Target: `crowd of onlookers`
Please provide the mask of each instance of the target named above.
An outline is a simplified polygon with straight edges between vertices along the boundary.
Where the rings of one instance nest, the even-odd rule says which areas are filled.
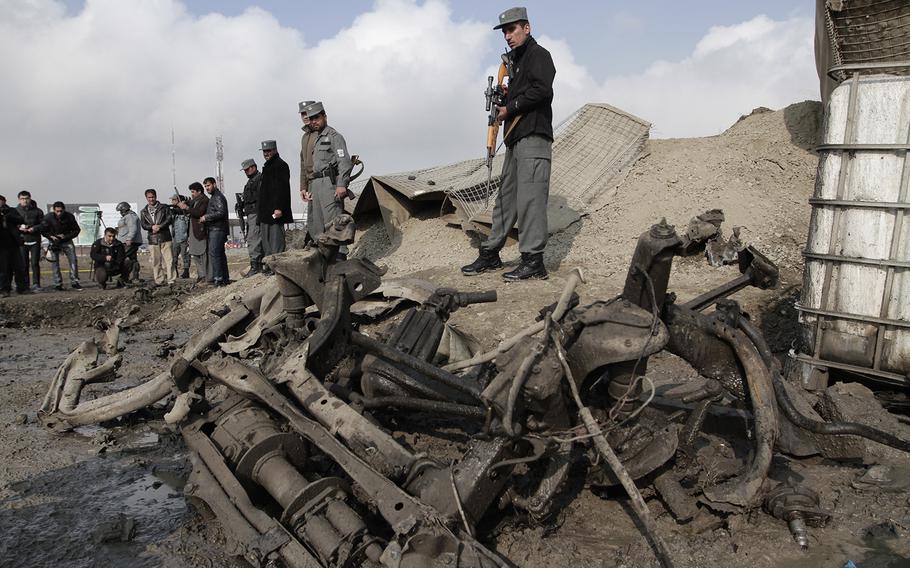
[[[208,177],[202,184],[195,182],[189,185],[189,196],[176,193],[167,205],[158,201],[156,189],[145,190],[146,205],[137,214],[126,201],[115,206],[121,216],[116,227],[105,227],[102,236],[90,245],[91,276],[103,289],[110,285],[120,287],[138,280],[140,268],[138,253],[143,242],[150,252],[152,277],[157,285],[173,284],[178,277],[189,278],[191,263],[195,266],[196,283],[225,286],[229,281],[225,244],[228,232],[228,205],[214,178]],[[21,295],[42,291],[40,258],[44,257],[51,267],[54,289],[63,290],[64,286],[60,263],[64,256],[68,265],[70,289],[82,290],[75,241],[81,231],[80,224],[63,202],[56,201],[46,215],[27,190],[18,193],[18,205],[14,207],[7,204],[4,196],[0,196],[0,295],[9,296],[13,289]]]
[[[120,215],[116,228],[105,227],[102,236],[92,243],[90,253],[92,278],[103,288],[112,285],[120,287],[139,279],[140,266],[137,254],[143,244],[149,249],[152,277],[156,285],[174,284],[179,277],[189,278],[191,266],[195,267],[197,283],[221,287],[230,283],[225,247],[229,231],[228,202],[212,176],[195,183],[188,185],[189,197],[175,191],[168,204],[160,202],[155,188],[145,190],[146,204],[137,214],[126,201],[115,206]],[[54,202],[47,214],[40,209],[28,191],[20,191],[16,207],[7,206],[5,197],[0,196],[0,295],[10,296],[14,284],[17,294],[27,294],[42,291],[40,259],[43,255],[52,267],[53,287],[57,290],[65,290],[60,266],[62,254],[68,263],[70,289],[81,289],[76,243],[81,228],[76,218],[61,201]],[[264,164],[261,171],[254,159],[243,160],[241,168],[247,178],[242,194],[238,194],[237,212],[246,220],[246,239],[250,265],[246,275],[273,274],[263,258],[286,251],[285,225],[294,222],[291,207],[289,166],[279,155],[276,140],[266,140],[261,143]],[[308,206],[308,240],[314,241],[334,217],[343,211],[341,201],[347,196],[352,162],[342,137],[327,125],[323,105],[309,101],[298,104],[305,131],[301,153],[301,196]],[[316,194],[323,195],[324,205],[317,211],[313,204]]]

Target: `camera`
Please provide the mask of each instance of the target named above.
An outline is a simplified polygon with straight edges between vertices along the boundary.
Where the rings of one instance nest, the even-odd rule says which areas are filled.
[[[175,204],[168,204],[170,211],[173,215],[180,215],[185,213],[185,211]],[[183,203],[187,202],[188,198],[183,195],[177,195],[178,203]]]

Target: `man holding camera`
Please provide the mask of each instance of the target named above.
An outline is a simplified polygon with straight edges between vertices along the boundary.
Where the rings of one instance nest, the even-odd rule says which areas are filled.
[[[131,263],[126,254],[124,244],[117,239],[117,230],[112,227],[107,227],[104,232],[103,237],[96,240],[91,247],[90,256],[94,264],[94,276],[96,281],[102,289],[106,289],[108,277],[118,276],[116,285],[119,289],[125,285],[124,278],[129,276],[131,269]]]
[[[188,249],[189,217],[185,209],[178,207],[180,203],[186,201],[186,197],[179,194],[174,194],[171,198],[171,213],[173,217],[172,234],[172,265],[175,274],[180,274],[180,278],[189,278],[190,261]],[[179,270],[181,258],[182,260],[182,272]]]
[[[145,194],[147,205],[140,211],[140,224],[147,232],[147,244],[151,251],[153,276],[156,285],[172,284],[176,282],[176,271],[174,267],[171,246],[172,237],[170,229],[173,222],[173,217],[170,208],[157,200],[157,193],[155,189],[146,189]]]
[[[190,200],[178,203],[178,207],[187,213],[190,220],[190,229],[188,235],[188,252],[193,261],[196,271],[196,284],[200,285],[205,282],[210,284],[214,282],[212,272],[212,266],[209,261],[208,248],[208,231],[201,219],[207,211],[209,199],[205,194],[203,185],[198,182],[193,182],[188,187],[190,194]]]
[[[40,233],[50,241],[46,258],[51,262],[55,290],[63,291],[62,276],[59,263],[59,257],[61,252],[65,254],[69,263],[69,276],[71,289],[82,290],[79,280],[78,264],[75,245],[73,241],[80,233],[81,229],[73,214],[66,211],[64,203],[60,201],[55,201],[52,207],[53,214],[45,215]]]

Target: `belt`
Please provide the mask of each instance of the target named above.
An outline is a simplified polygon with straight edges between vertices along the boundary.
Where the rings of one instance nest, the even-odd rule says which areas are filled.
[[[330,170],[324,170],[321,172],[315,172],[309,176],[309,179],[312,180],[318,179],[326,177],[330,177],[331,173]]]

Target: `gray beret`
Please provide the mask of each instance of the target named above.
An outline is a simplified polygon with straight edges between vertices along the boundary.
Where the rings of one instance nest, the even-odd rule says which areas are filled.
[[[499,24],[493,28],[494,30],[503,28],[505,26],[520,21],[528,21],[527,9],[524,7],[513,7],[499,14]]]
[[[304,112],[308,116],[314,116],[320,113],[324,112],[324,107],[322,102],[314,102],[306,107]]]

